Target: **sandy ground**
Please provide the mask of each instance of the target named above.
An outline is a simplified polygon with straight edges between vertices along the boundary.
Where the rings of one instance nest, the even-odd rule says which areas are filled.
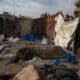
[[[12,64],[14,63],[10,64],[7,64],[7,60],[0,60],[0,74],[15,74],[15,75],[19,72],[26,66],[27,66],[26,64],[25,66],[18,64]],[[14,49],[12,49],[14,53],[14,50],[21,49],[19,48],[23,47],[34,44],[35,43],[33,43],[25,42],[20,42],[16,44],[17,43],[13,43],[3,42],[5,43],[0,43],[1,44],[6,44],[12,47]],[[80,69],[80,59],[78,59],[78,64],[74,65],[70,64],[64,64],[67,65],[69,68]],[[36,43],[35,44],[37,46],[41,45]],[[52,46],[53,46],[53,45],[52,44]]]

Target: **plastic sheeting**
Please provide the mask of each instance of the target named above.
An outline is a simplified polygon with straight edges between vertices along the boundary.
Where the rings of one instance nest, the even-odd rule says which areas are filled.
[[[16,38],[10,37],[6,39],[10,42],[18,42],[20,39],[21,38],[15,37]]]
[[[43,37],[42,42],[42,44],[47,44],[47,39]]]
[[[56,34],[56,36],[54,40],[55,45],[62,46],[60,47],[67,48],[69,42],[72,38],[72,36],[76,29],[78,24],[79,19],[77,17],[76,19],[72,21],[64,22],[61,16],[57,17],[60,19],[57,19],[57,23],[55,28]]]
[[[65,50],[64,53],[64,58],[56,59],[53,60],[52,64],[57,65],[58,65],[66,63],[76,64],[77,62],[76,58],[75,57],[74,53],[73,53],[69,51]]]
[[[1,34],[0,37],[0,41],[3,41],[5,38],[4,34]]]
[[[28,41],[31,41],[42,40],[43,37],[42,36],[30,35],[24,35],[23,38]]]

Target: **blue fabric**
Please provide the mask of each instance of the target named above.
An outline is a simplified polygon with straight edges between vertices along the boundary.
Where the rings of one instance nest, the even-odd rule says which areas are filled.
[[[64,53],[64,58],[62,59],[57,59],[53,60],[52,64],[57,65],[64,64],[62,63],[68,62],[72,64],[76,64],[77,62],[75,58],[75,56],[72,52],[68,51],[65,50]]]
[[[31,41],[42,40],[43,37],[42,36],[30,35],[24,35],[23,38],[28,41]]]
[[[76,62],[75,56],[72,52],[68,51],[64,51],[65,55],[64,57],[68,60],[68,62],[72,63],[73,64],[77,63]]]
[[[62,64],[68,61],[65,59],[57,59],[53,60],[54,61],[50,64],[58,65]]]

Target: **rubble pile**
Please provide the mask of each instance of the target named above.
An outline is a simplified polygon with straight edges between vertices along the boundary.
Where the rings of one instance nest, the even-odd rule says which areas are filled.
[[[75,70],[68,69],[68,68],[64,66],[60,66],[48,65],[44,65],[37,67],[35,65],[31,64],[32,65],[29,65],[16,75],[13,80],[27,80],[25,79],[30,80],[79,80],[79,78]]]
[[[66,20],[62,12],[59,12],[53,15],[47,15],[47,14],[39,18],[34,19],[22,17],[14,17],[16,16],[10,17],[0,16],[0,80],[80,80],[80,59],[79,61],[80,55],[80,33],[79,35],[80,29],[80,20],[78,16],[79,16],[75,11],[74,17],[72,16],[66,15]],[[78,3],[75,5],[78,7],[80,7]],[[71,51],[69,50],[70,48],[71,50]],[[80,9],[79,12],[80,14]],[[76,54],[77,52],[77,56]]]
[[[30,64],[34,64],[35,66],[40,67],[42,65],[46,65],[44,64],[51,65],[49,64],[54,65],[56,64],[53,64],[53,60],[59,59],[63,59],[65,55],[64,56],[64,52],[63,48],[59,47],[60,46],[48,45],[34,44],[34,46],[32,46],[33,42],[32,44],[30,43],[24,42],[18,43],[6,42],[5,44],[7,45],[1,44],[0,47],[0,62],[4,61],[5,62],[0,65],[4,66],[2,65],[5,64],[3,65],[7,68],[2,68],[1,66],[1,68],[4,72],[5,74],[5,69],[7,72],[8,68],[10,68],[9,66],[13,65],[22,66],[22,70],[23,68],[23,67]],[[15,70],[13,71],[10,71],[8,72],[11,74],[14,72],[14,75],[15,73],[14,71],[15,71],[16,71],[18,74],[17,70],[12,69]],[[48,79],[43,79],[46,80]],[[6,65],[7,63],[7,67]],[[18,71],[20,71],[19,69]]]

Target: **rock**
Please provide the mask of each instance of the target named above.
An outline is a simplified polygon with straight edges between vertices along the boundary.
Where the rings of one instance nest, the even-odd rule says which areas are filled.
[[[40,75],[38,71],[38,69],[35,65],[31,64],[32,65],[29,65],[16,75],[14,79],[12,80],[40,80]]]

